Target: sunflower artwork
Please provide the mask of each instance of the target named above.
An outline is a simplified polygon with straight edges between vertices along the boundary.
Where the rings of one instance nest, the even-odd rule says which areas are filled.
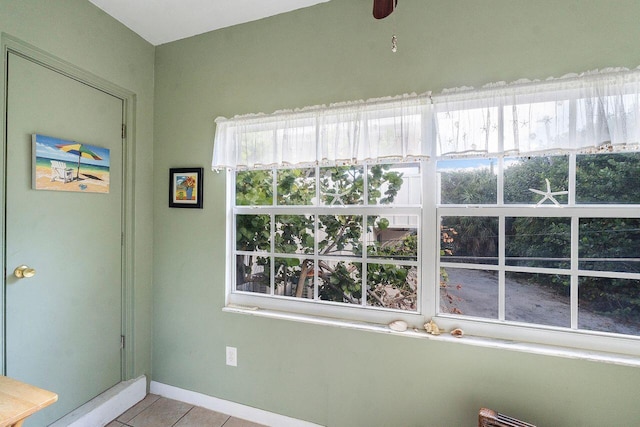
[[[169,207],[179,207],[202,208],[202,174],[203,168],[172,168],[170,171],[170,188]]]

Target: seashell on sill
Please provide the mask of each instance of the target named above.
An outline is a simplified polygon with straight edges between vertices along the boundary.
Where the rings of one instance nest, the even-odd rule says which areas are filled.
[[[462,329],[458,328],[454,329],[450,332],[452,336],[459,338],[463,337],[464,336],[464,332]]]
[[[397,321],[393,321],[388,325],[391,330],[395,331],[402,332],[406,331],[408,327],[407,323],[401,320],[395,320]]]
[[[440,335],[441,332],[444,332],[444,330],[440,329],[438,325],[432,320],[430,320],[430,321],[424,324],[424,329],[425,327],[426,332],[432,335]]]

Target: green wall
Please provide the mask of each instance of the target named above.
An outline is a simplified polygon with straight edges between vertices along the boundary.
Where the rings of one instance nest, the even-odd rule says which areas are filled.
[[[431,90],[529,78],[544,78],[606,67],[635,67],[640,65],[640,2],[633,0],[401,0],[396,13],[380,22],[371,18],[371,0],[334,0],[317,6],[163,45],[156,49],[154,128],[154,292],[153,380],[328,426],[474,426],[479,406],[491,407],[543,426],[623,426],[640,424],[640,370],[628,367],[305,324],[221,312],[224,302],[225,238],[225,175],[209,171],[216,117],[259,112]],[[170,209],[167,202],[167,177],[169,167],[205,166],[204,210]],[[239,367],[225,367],[225,345],[238,347]],[[396,31],[400,50],[394,55],[390,49],[392,31]]]
[[[129,142],[134,144],[136,163],[134,167],[135,192],[134,251],[135,267],[134,271],[133,308],[135,315],[133,321],[134,336],[129,338],[129,343],[135,347],[133,366],[129,366],[129,375],[134,377],[151,372],[152,300],[151,294],[152,276],[152,218],[153,116],[153,102],[154,90],[153,73],[155,49],[152,45],[85,0],[0,0],[0,31],[42,50],[58,58],[136,94],[135,122]]]

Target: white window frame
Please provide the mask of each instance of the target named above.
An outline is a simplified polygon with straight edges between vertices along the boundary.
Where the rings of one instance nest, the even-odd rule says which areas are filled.
[[[577,262],[573,261],[570,269],[506,266],[504,259],[504,237],[499,244],[499,262],[496,266],[440,262],[440,216],[491,216],[499,218],[499,226],[504,228],[504,218],[524,216],[572,218],[572,258],[577,259],[578,218],[618,217],[623,218],[640,218],[640,210],[637,205],[575,205],[574,200],[575,191],[570,191],[569,204],[560,208],[553,206],[515,205],[500,203],[482,206],[450,205],[436,204],[437,190],[430,184],[438,181],[435,161],[421,161],[422,187],[421,229],[418,249],[421,278],[421,292],[417,312],[405,312],[377,307],[366,307],[337,303],[317,301],[235,291],[235,256],[230,256],[227,265],[226,305],[250,310],[257,309],[278,312],[377,324],[386,324],[401,319],[417,329],[432,318],[444,330],[462,328],[467,335],[518,342],[533,343],[595,351],[640,355],[640,336],[633,336],[577,329],[577,275],[640,279],[640,274],[584,271],[578,269]],[[571,328],[565,328],[505,321],[504,316],[504,276],[506,271],[548,273],[572,276],[571,304],[572,308]],[[490,319],[461,316],[439,312],[440,298],[439,273],[441,267],[481,269],[498,271],[500,279],[500,318]],[[228,189],[227,194],[227,254],[235,254],[235,231],[233,226],[235,214],[256,213],[253,207],[235,207],[235,171],[229,170],[227,174]],[[273,214],[310,214],[308,207],[271,206],[268,210]],[[376,206],[355,206],[348,208],[350,212],[361,214],[380,214]],[[314,214],[338,214],[345,209],[341,207],[316,207]],[[395,208],[394,213],[417,213],[414,208]],[[571,154],[570,177],[575,175],[575,155]],[[575,180],[570,179],[571,185],[575,188]]]

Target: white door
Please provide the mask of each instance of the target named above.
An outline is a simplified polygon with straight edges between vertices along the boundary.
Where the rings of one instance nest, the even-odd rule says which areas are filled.
[[[123,104],[122,100],[14,53],[8,53],[6,187],[6,372],[9,376],[58,393],[59,401],[29,418],[24,426],[43,426],[53,422],[117,383],[121,380],[122,283],[122,220],[123,152],[121,130],[123,119]],[[32,136],[33,132],[110,149],[109,193],[32,190]],[[14,276],[14,268],[24,264],[36,271],[33,277],[19,279]],[[76,179],[76,164],[69,164],[75,180],[65,185],[82,185],[84,181]]]

